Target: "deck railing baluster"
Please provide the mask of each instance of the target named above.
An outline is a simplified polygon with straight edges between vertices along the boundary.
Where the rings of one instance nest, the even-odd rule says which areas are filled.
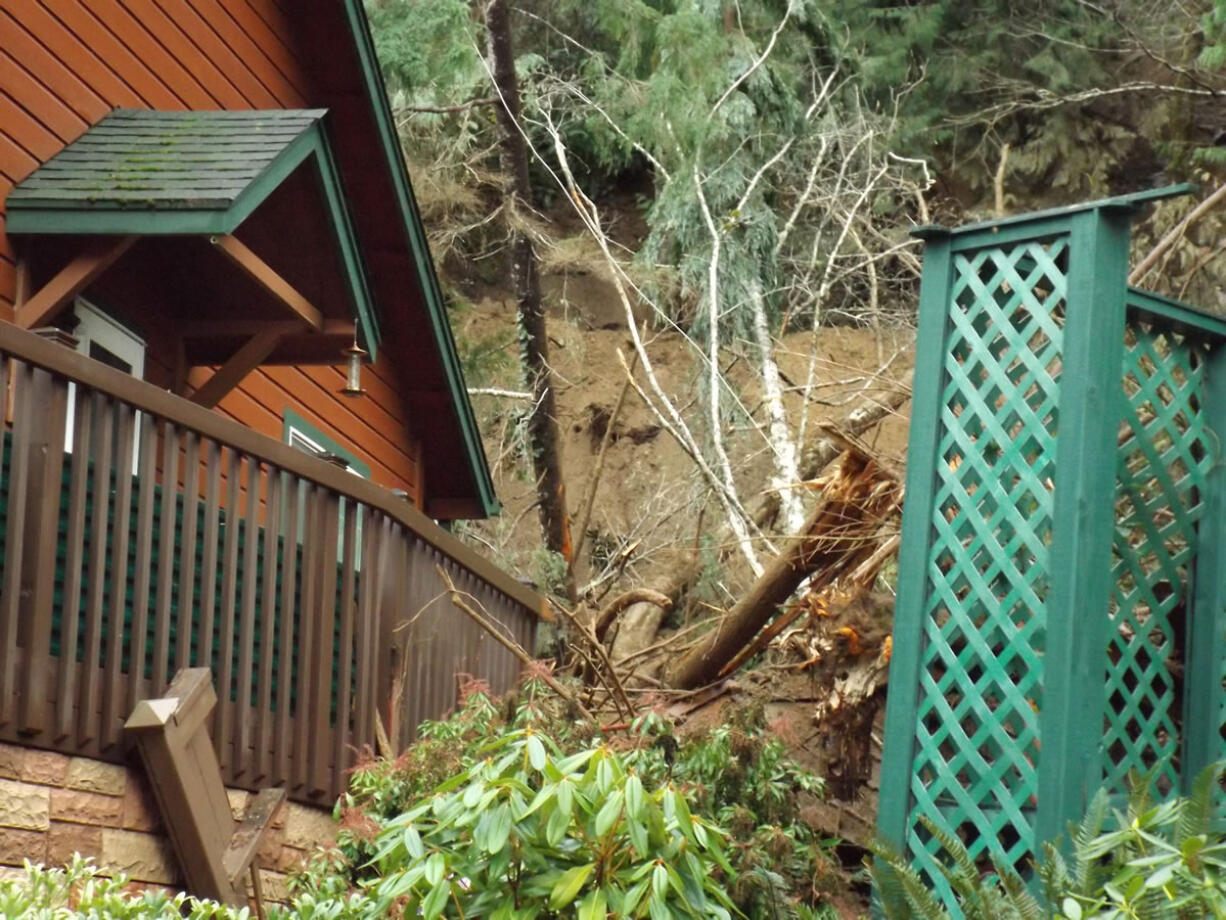
[[[178,426],[165,420],[161,425],[162,451],[160,532],[158,536],[157,569],[151,692],[160,695],[168,684],[171,673],[170,635],[175,563],[175,538],[181,527],[178,514],[180,489],[178,466],[180,454]],[[185,525],[188,510],[194,507],[194,501],[189,501],[188,483],[185,478],[182,505]],[[184,557],[190,556],[194,550],[194,539],[191,549],[184,543]],[[185,630],[180,636],[186,637],[189,633]],[[189,603],[184,606],[190,611],[191,607]]]
[[[176,639],[175,673],[192,663],[191,639],[195,592],[197,541],[199,530],[199,506],[201,469],[200,452],[200,437],[188,428],[183,434],[184,439],[182,536],[179,561],[178,608]]]
[[[285,615],[277,606],[278,557],[281,531],[283,474],[275,468],[269,468],[266,475],[267,490],[263,537],[263,573],[261,581],[257,697],[254,733],[256,778],[266,781],[271,773],[275,737],[273,733],[273,660],[276,653],[274,640],[278,631],[278,622]]]
[[[14,373],[14,417],[6,496],[5,560],[3,585],[0,589],[0,726],[14,720],[16,715],[19,664],[17,632],[21,621],[21,579],[23,555],[25,548],[23,537],[29,505],[29,446],[32,438],[31,421],[33,368],[18,361]]]
[[[275,727],[276,749],[273,782],[292,787],[291,774],[291,753],[294,723],[292,703],[297,676],[294,664],[298,660],[297,674],[303,671],[301,655],[302,627],[295,628],[300,609],[296,601],[297,589],[299,530],[299,516],[302,511],[301,480],[290,473],[284,473],[285,515],[285,536],[283,553],[278,626],[279,648],[276,672],[277,702]]]
[[[231,748],[234,718],[234,705],[233,695],[237,581],[239,558],[239,539],[241,527],[241,454],[232,448],[226,450],[226,492],[224,530],[224,546],[222,562],[219,631],[218,637],[219,659],[215,669],[217,694],[219,699],[214,722],[214,737],[227,780],[233,782],[238,752]],[[205,577],[214,577],[206,570]]]
[[[115,408],[116,435],[114,449],[114,511],[111,524],[111,543],[107,561],[110,578],[109,602],[105,611],[106,672],[103,677],[103,712],[98,744],[103,751],[119,742],[125,710],[126,695],[123,691],[122,677],[125,653],[124,630],[128,598],[128,580],[127,563],[130,541],[133,478],[130,474],[132,446],[134,442],[135,416],[129,404],[119,402]]]
[[[242,564],[240,583],[241,605],[237,636],[237,660],[235,708],[233,768],[235,777],[248,775],[251,769],[252,757],[252,701],[256,604],[260,591],[258,571],[260,492],[261,473],[258,459],[248,456],[247,463]]]
[[[32,549],[55,544],[59,522],[60,503],[40,500],[39,495],[60,495],[68,393],[67,382],[61,377],[38,368],[32,375],[32,404],[37,410],[29,445],[28,500],[31,506],[26,516],[22,540],[30,550],[23,554],[21,572],[21,596],[25,614],[18,630],[18,642],[24,650],[24,673],[19,711],[19,730],[25,735],[35,735],[49,728],[49,690],[54,669],[50,659],[56,567],[55,554]]]
[[[107,534],[110,524],[109,494],[114,448],[113,440],[116,405],[99,391],[90,395],[94,425],[94,438],[89,560],[86,606],[86,633],[83,664],[83,677],[77,713],[78,725],[78,744],[83,746],[95,742],[101,732],[99,722],[103,675],[101,660],[103,653],[103,633],[105,628],[107,563]],[[86,395],[78,390],[77,401],[83,401]]]
[[[147,696],[144,692],[150,607],[152,562],[154,541],[153,531],[155,506],[157,450],[155,422],[149,414],[142,414],[140,421],[140,433],[138,451],[137,482],[138,486],[136,537],[132,592],[133,596],[131,627],[127,637],[130,653],[128,667],[128,696],[121,715],[126,716],[139,700]],[[113,559],[111,564],[116,565],[119,560]]]

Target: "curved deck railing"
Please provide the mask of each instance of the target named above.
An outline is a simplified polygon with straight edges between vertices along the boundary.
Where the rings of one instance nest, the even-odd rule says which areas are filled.
[[[469,549],[393,493],[153,386],[6,323],[0,325],[0,405],[9,406],[0,481],[0,739],[114,761],[124,757],[122,723],[138,699],[158,696],[179,667],[212,667],[218,695],[212,733],[227,784],[249,788],[282,785],[299,801],[320,802],[339,793],[357,752],[375,742],[377,721],[408,741],[420,720],[440,715],[455,703],[457,674],[471,674],[501,691],[515,680],[520,663],[446,600],[438,568],[481,603],[516,641],[530,649],[542,598]]]

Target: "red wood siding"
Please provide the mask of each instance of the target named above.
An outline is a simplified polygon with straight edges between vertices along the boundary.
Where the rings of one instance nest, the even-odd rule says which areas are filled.
[[[294,44],[285,11],[273,0],[0,0],[0,201],[11,187],[114,107],[177,109],[312,107],[312,83]],[[272,437],[281,438],[283,411],[290,406],[370,464],[374,480],[387,487],[406,489],[419,504],[420,452],[397,388],[400,377],[385,354],[364,376],[368,395],[354,404],[335,393],[343,383],[340,369],[321,367],[268,367],[253,374],[218,406],[220,412]],[[11,319],[16,290],[15,249],[3,232],[3,214],[0,210],[0,319]],[[147,378],[169,386],[174,342],[166,329],[152,329]],[[202,369],[192,376],[196,383],[208,376]]]
[[[370,466],[373,481],[387,487],[406,490],[417,500],[415,484],[417,480],[416,448],[403,421],[403,406],[394,389],[383,381],[394,376],[386,360],[382,357],[377,365],[364,370],[363,383],[368,395],[354,402],[336,394],[346,381],[340,369],[328,367],[265,367],[255,372],[219,404],[218,411],[272,437],[282,438],[284,408],[290,407],[313,425],[345,445]],[[195,371],[191,379],[193,385],[207,379],[207,372]]]

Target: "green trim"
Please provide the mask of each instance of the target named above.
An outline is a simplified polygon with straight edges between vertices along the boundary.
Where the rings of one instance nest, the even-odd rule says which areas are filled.
[[[1178,331],[1216,338],[1226,338],[1226,319],[1189,304],[1135,287],[1128,287],[1127,302],[1129,309],[1145,313],[1150,318]]]
[[[361,0],[345,0],[345,9],[361,71],[401,212],[404,217],[407,242],[414,257],[431,327],[443,366],[448,390],[457,415],[461,435],[480,502],[487,516],[498,513],[499,507],[479,431],[464,381],[444,302],[407,172],[364,10]]]
[[[317,138],[316,161],[325,200],[331,210],[333,236],[341,254],[344,267],[349,279],[361,333],[362,344],[369,353],[371,362],[377,358],[377,348],[382,339],[376,311],[360,249],[346,202],[340,177],[327,137],[326,129],[320,122],[311,129]]]
[[[1068,219],[1076,215],[1091,211],[1125,211],[1130,213],[1149,202],[1196,193],[1200,189],[1195,183],[1181,183],[1088,202],[964,225],[956,228],[947,228],[941,225],[925,225],[912,229],[912,234],[921,238],[929,238],[944,233],[954,236],[959,236],[1054,219]]]
[[[313,440],[325,447],[327,451],[343,457],[358,474],[367,480],[371,478],[371,467],[356,456],[352,450],[346,447],[293,409],[286,407],[283,411],[282,442],[290,444],[290,429],[294,428],[304,432]]]
[[[995,247],[1003,247],[1031,241],[1066,235],[1069,231],[1069,219],[1063,218],[1051,217],[1039,220],[1022,222],[999,228],[994,227],[963,235],[951,235],[951,250],[956,253]]]
[[[122,210],[73,211],[71,227],[65,224],[65,215],[70,212],[63,208],[40,208],[36,209],[13,209],[8,212],[8,233],[13,234],[37,234],[44,235],[67,234],[124,235],[223,235],[229,232],[225,212],[192,210],[146,211]]]

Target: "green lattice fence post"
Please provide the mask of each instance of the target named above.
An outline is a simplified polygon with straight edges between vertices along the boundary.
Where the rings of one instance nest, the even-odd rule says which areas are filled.
[[[879,833],[904,853],[911,799],[909,776],[915,755],[915,722],[920,684],[920,650],[923,644],[923,598],[927,591],[927,562],[931,540],[931,515],[935,490],[941,387],[947,331],[951,258],[949,234],[936,228],[921,236],[925,241],[921,286],[904,507],[900,555],[889,686],[878,814]]]
[[[1047,608],[1047,652],[1044,664],[1044,698],[1040,720],[1042,742],[1035,835],[1037,844],[1063,834],[1069,821],[1080,818],[1101,774],[1103,651],[1106,647],[1111,579],[1110,556],[1114,519],[1118,395],[1122,371],[1121,344],[1124,329],[1129,235],[1128,215],[1101,209],[1079,213],[1072,218],[1063,361],[1059,399],[1060,415],[1054,497],[1050,592]]]

